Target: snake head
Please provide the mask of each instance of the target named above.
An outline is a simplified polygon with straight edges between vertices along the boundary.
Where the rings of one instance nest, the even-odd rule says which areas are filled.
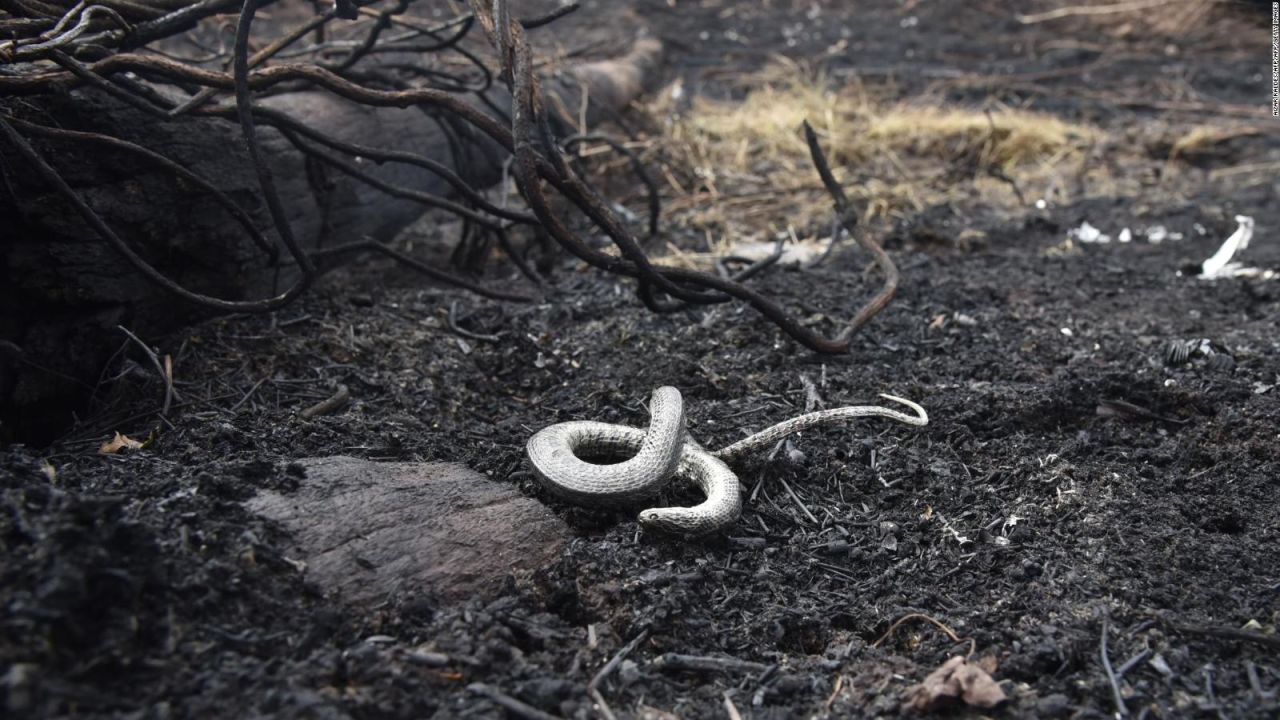
[[[685,537],[695,537],[711,533],[727,524],[724,518],[717,518],[700,509],[677,507],[648,509],[641,512],[638,517],[639,524],[648,531],[654,531],[669,535]]]

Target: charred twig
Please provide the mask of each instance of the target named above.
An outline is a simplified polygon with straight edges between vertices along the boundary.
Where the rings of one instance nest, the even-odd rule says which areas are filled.
[[[315,276],[315,269],[310,257],[303,252],[295,237],[270,171],[267,166],[258,140],[248,82],[249,67],[248,60],[248,44],[251,27],[259,0],[244,0],[237,26],[233,54],[234,84],[236,108],[241,129],[249,151],[249,156],[258,178],[261,192],[278,235],[298,264],[302,276],[297,285],[299,292],[307,290]]]
[[[392,258],[399,263],[440,282],[465,289],[475,294],[493,299],[516,302],[530,302],[534,298],[524,295],[491,289],[437,269],[423,262],[385,245],[371,240],[364,240],[315,251],[311,255],[318,260],[348,253],[365,252],[375,252]]]
[[[646,188],[649,208],[649,219],[648,238],[652,239],[658,236],[661,212],[661,199],[657,185],[636,152],[623,144],[604,135],[596,133],[575,135],[564,138],[561,142],[563,148],[568,151],[585,142],[600,142],[627,158],[634,172]]]
[[[300,417],[308,420],[331,413],[345,406],[350,398],[349,388],[343,384],[339,384],[334,394],[322,401],[306,408],[299,412]]]
[[[1005,172],[999,165],[991,163],[986,170],[989,175],[1009,185],[1021,206],[1027,206],[1026,199],[1016,181]],[[987,146],[988,150],[996,142],[997,128],[993,114],[989,108],[984,108],[984,113],[988,122],[988,133]]]
[[[173,384],[171,359],[167,355],[163,365],[156,352],[134,334],[122,325],[117,325],[118,329],[126,335],[136,345],[141,348],[151,362],[165,387],[163,404],[160,415],[163,421],[168,422],[167,417],[174,399],[178,396]]]
[[[1119,685],[1119,679],[1111,664],[1108,648],[1108,637],[1110,628],[1109,617],[1104,614],[1102,622],[1100,645],[1100,657],[1113,697],[1116,708],[1116,714],[1121,717],[1127,717],[1129,712]]]
[[[262,385],[266,383],[269,378],[265,377],[256,382],[237,402],[228,409],[228,413],[234,413],[252,397]]]
[[[306,35],[325,25],[336,16],[337,8],[335,7],[302,23],[289,32],[281,36],[265,47],[254,53],[249,59],[249,67],[256,67],[282,51]],[[169,111],[169,115],[177,116],[190,111],[199,107],[217,94],[217,88],[205,88],[185,102]]]
[[[738,256],[728,256],[718,259],[715,264],[718,274],[723,278],[738,282],[744,281],[760,273],[778,262],[784,254],[785,244],[787,239],[785,236],[777,239],[771,254],[755,261]],[[731,263],[739,263],[746,264],[748,266],[736,272],[731,272],[728,266]]]
[[[458,302],[455,300],[450,303],[447,315],[447,323],[450,330],[461,337],[486,342],[498,342],[502,339],[497,335],[477,333],[463,329],[458,325],[456,315]]]
[[[637,294],[646,308],[652,312],[662,314],[677,312],[685,308],[686,304],[667,298],[660,297],[655,291],[652,284],[641,278],[637,285]]]
[[[1268,635],[1239,628],[1179,623],[1162,616],[1158,616],[1157,620],[1163,626],[1178,633],[1254,643],[1280,652],[1280,636]]]
[[[1123,677],[1135,667],[1148,659],[1154,653],[1148,648],[1143,650],[1124,662],[1115,670],[1117,677]]]
[[[966,640],[958,636],[950,627],[930,616],[920,613],[910,613],[896,620],[881,637],[871,644],[872,648],[878,647],[895,634],[898,629],[908,622],[914,620],[923,620],[933,625],[956,644],[962,643]],[[975,650],[976,641],[970,638],[970,655]]]
[[[1227,716],[1225,715],[1217,698],[1213,683],[1212,669],[1212,665],[1205,665],[1202,669],[1205,681],[1206,694],[1209,701],[1209,707],[1214,710],[1220,720],[1227,720]]]
[[[518,20],[525,29],[535,29],[544,26],[579,9],[579,3],[574,1],[563,4],[557,8],[543,15]]]
[[[674,653],[666,653],[655,659],[651,665],[656,669],[670,671],[682,671],[736,673],[758,673],[766,671],[770,666],[766,664],[729,657],[709,656],[697,656]]]
[[[805,392],[805,413],[812,412],[825,404],[820,395],[817,387],[813,380],[803,373],[798,377]]]
[[[396,0],[395,5],[389,8],[377,11],[376,18],[365,39],[338,63],[322,65],[322,66],[339,73],[349,69],[366,56],[370,49],[374,47],[383,31],[390,26],[392,17],[402,14],[407,10],[410,0]]]
[[[1098,416],[1107,417],[1137,418],[1165,422],[1178,425],[1188,424],[1189,419],[1181,419],[1156,413],[1148,409],[1126,401],[1116,399],[1100,400],[1095,411]]]
[[[885,274],[884,284],[880,292],[867,302],[838,337],[846,342],[887,305],[896,293],[900,280],[900,274],[892,260],[879,244],[865,234],[855,233],[856,217],[843,190],[834,177],[818,142],[817,135],[806,120],[803,127],[813,162],[825,186],[832,197],[841,223],[875,259]]]
[[[240,3],[236,0],[201,0],[154,19],[135,24],[131,30],[119,29],[84,36],[77,42],[78,46],[96,46],[106,48],[118,48],[126,50],[143,46],[153,41],[167,37],[190,28],[203,19],[230,10]]]
[[[91,85],[155,117],[161,118],[166,116],[165,109],[107,79],[97,75],[84,65],[60,50],[54,49],[49,54],[51,59],[57,64]]]
[[[820,524],[818,520],[791,487],[784,478],[780,477],[778,479],[787,493],[800,509],[808,520],[815,525]]]
[[[839,244],[841,236],[845,231],[841,222],[841,213],[837,211],[833,214],[831,234],[831,238],[823,252],[820,256],[804,266],[807,270],[819,267],[832,255],[834,250]]]
[[[1275,699],[1277,694],[1274,690],[1264,690],[1262,686],[1260,678],[1257,671],[1257,666],[1251,661],[1246,661],[1245,665],[1250,687],[1256,698],[1260,702]]]
[[[90,6],[79,14],[79,21],[70,30],[62,31],[68,20],[76,14],[81,5],[77,5],[64,16],[46,36],[51,35],[40,42],[19,45],[15,40],[0,44],[0,54],[11,62],[33,58],[69,45],[75,41],[92,28],[94,14],[101,14],[113,20],[118,27],[127,32],[133,28],[115,9],[100,5]]]
[[[487,684],[476,682],[467,686],[468,690],[474,694],[479,695],[495,703],[510,713],[525,720],[561,720],[558,716],[547,713],[510,696]]]
[[[1010,186],[1020,206],[1025,206],[1028,204],[1017,182],[1011,177],[1001,168],[993,165],[988,170],[988,174]]]
[[[593,677],[588,686],[588,693],[607,720],[615,720],[613,713],[599,689],[600,685],[607,679],[624,659],[649,637],[650,629],[645,627],[641,632],[618,651]]]
[[[410,188],[393,185],[376,177],[352,163],[315,148],[302,141],[288,129],[277,128],[292,144],[307,156],[312,157],[393,197],[411,200],[427,207],[441,209],[487,228],[493,229],[499,227],[498,221],[492,220],[462,205],[444,198]]]

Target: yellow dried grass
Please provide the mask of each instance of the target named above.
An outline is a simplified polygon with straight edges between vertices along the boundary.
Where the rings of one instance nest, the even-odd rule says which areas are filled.
[[[1099,135],[1095,129],[1045,114],[1003,106],[980,108],[890,100],[853,82],[833,91],[829,79],[788,61],[778,61],[745,81],[752,88],[739,99],[721,100],[698,97],[679,115],[670,107],[655,109],[671,118],[660,141],[671,170],[688,180],[669,184],[681,194],[698,185],[703,190],[669,204],[675,222],[706,238],[705,252],[682,252],[679,261],[703,265],[735,239],[769,239],[790,227],[804,238],[825,234],[831,218],[831,201],[821,186],[800,129],[806,120],[816,129],[833,170],[869,219],[916,211],[959,192],[984,194],[1000,202],[1014,202],[1011,190],[1001,182],[965,183],[968,188],[956,188],[956,168],[973,177],[1004,173],[1026,182],[1064,172]]]

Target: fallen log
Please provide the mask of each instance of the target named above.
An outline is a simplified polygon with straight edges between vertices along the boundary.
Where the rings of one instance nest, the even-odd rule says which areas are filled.
[[[204,107],[192,115],[160,119],[95,87],[63,88],[57,93],[0,99],[0,112],[89,207],[147,263],[189,291],[231,300],[267,297],[287,287],[297,269],[265,249],[279,244],[240,130],[228,108]],[[14,145],[0,137],[0,217],[5,218],[0,234],[4,260],[0,271],[0,385],[0,439],[44,443],[66,428],[97,382],[106,363],[120,344],[117,326],[124,325],[143,337],[154,337],[211,314],[211,309],[178,298],[149,280],[81,216]],[[458,194],[438,173],[406,163],[376,163],[327,149],[294,130],[294,137],[325,156],[301,154],[289,137],[288,120],[295,120],[339,143],[421,155],[446,167],[473,188],[483,188],[500,180],[507,153],[490,138],[441,113],[433,116],[416,107],[373,107],[349,102],[328,91],[310,90],[268,96],[257,101],[260,143],[295,238],[308,251],[364,239],[386,241],[423,214],[424,204],[412,197],[385,193],[374,184],[404,188],[441,199]],[[542,83],[552,108],[573,108],[572,127],[585,92],[588,124],[617,115],[641,93],[653,87],[660,75],[662,48],[655,40],[640,40],[626,57],[580,65]],[[505,123],[511,97],[492,90],[472,104]],[[176,163],[187,175],[123,144],[109,145],[87,134],[104,135],[138,145]],[[375,183],[350,177],[324,155],[366,173]],[[244,211],[239,218],[218,198],[219,193]],[[36,126],[71,131],[55,135]],[[262,233],[256,242],[248,227]]]

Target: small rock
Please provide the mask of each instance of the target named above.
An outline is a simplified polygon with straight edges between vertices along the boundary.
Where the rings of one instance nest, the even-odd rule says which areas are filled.
[[[1036,715],[1040,717],[1050,718],[1063,717],[1070,711],[1070,700],[1066,695],[1058,693],[1045,696],[1037,702],[1036,710]]]
[[[542,504],[521,494],[514,486],[493,481],[461,465],[445,463],[380,463],[339,456],[298,461],[304,472],[297,489],[286,495],[264,490],[246,504],[251,510],[283,525],[291,534],[294,546],[284,548],[284,554],[305,563],[307,578],[353,605],[382,603],[391,595],[426,596],[449,602],[496,595],[508,575],[535,571],[558,557],[571,535],[566,525]]]
[[[849,551],[850,545],[848,541],[844,540],[836,540],[820,547],[823,552],[830,555],[847,555]]]
[[[773,684],[773,688],[780,696],[789,696],[801,694],[805,692],[809,689],[809,680],[804,677],[796,675],[782,675]]]
[[[620,665],[618,671],[618,677],[623,687],[629,686],[641,678],[641,672],[638,664],[633,661],[628,659],[623,661]]]
[[[1157,652],[1147,663],[1156,671],[1167,678],[1171,678],[1174,674],[1168,663],[1162,655]]]
[[[547,710],[558,711],[560,704],[578,691],[578,687],[572,682],[558,678],[540,678],[521,683],[519,696],[533,706]]]
[[[424,650],[415,650],[408,653],[407,658],[410,662],[427,667],[437,668],[447,666],[450,662],[449,656],[441,653]]]

